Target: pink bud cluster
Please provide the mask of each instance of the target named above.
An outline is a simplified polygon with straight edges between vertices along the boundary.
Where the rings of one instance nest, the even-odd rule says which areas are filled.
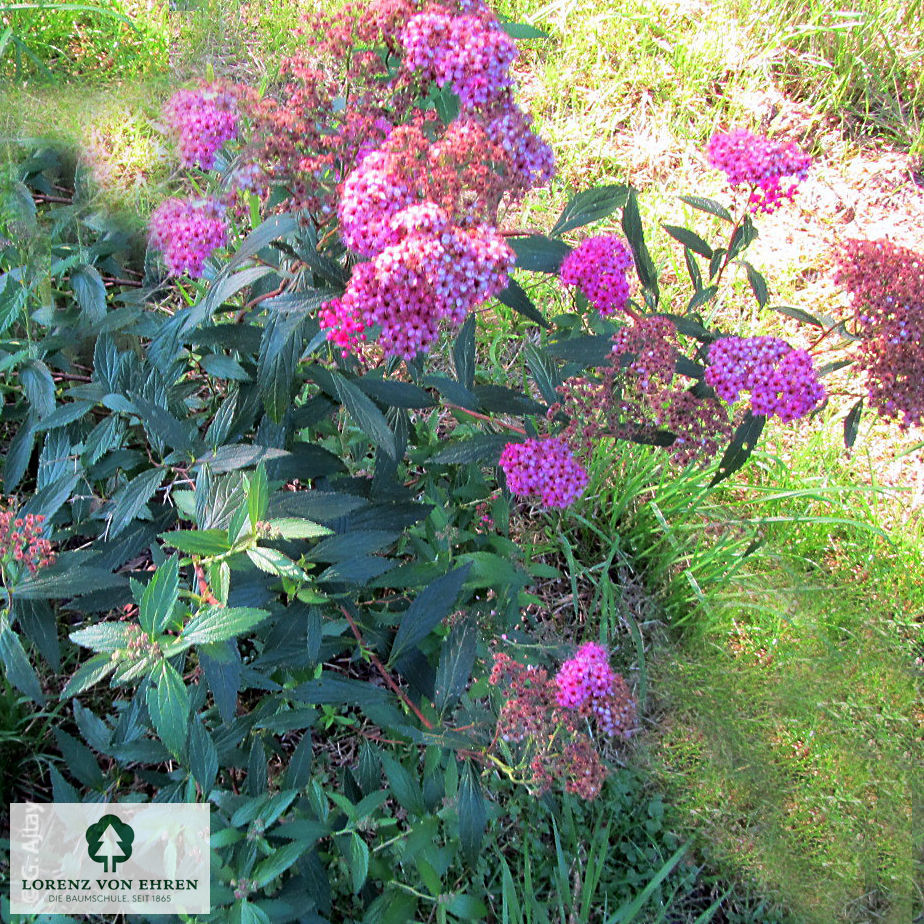
[[[505,473],[507,485],[511,492],[517,495],[539,497],[544,506],[558,508],[567,507],[581,496],[588,482],[587,472],[575,458],[566,441],[561,437],[540,439],[530,439],[520,443],[508,443],[503,450],[498,463]]]
[[[4,579],[10,578],[5,568],[11,564],[16,568],[24,567],[33,576],[40,568],[48,566],[55,561],[55,554],[49,541],[43,537],[44,516],[28,514],[24,517],[19,517],[12,511],[2,511],[0,515],[0,561],[4,565]]]
[[[898,420],[901,430],[924,423],[924,255],[886,240],[874,241],[849,240],[839,258],[836,279],[852,296],[856,331],[863,339],[859,346],[858,361],[865,374],[870,403],[884,417]]]
[[[450,85],[464,108],[485,107],[499,99],[512,82],[509,69],[517,54],[515,44],[489,15],[454,15],[445,8],[434,6],[409,20],[400,36],[405,52],[404,67],[441,86]]]
[[[598,796],[606,777],[606,769],[582,718],[577,711],[559,706],[557,700],[558,686],[545,669],[517,661],[503,653],[495,653],[489,683],[501,690],[504,698],[497,722],[495,742],[502,742],[504,749],[516,749],[530,785],[538,792],[544,792],[554,784],[564,781],[566,790],[589,800]]]
[[[603,317],[625,310],[629,297],[629,284],[627,273],[633,262],[631,251],[617,235],[602,235],[586,239],[567,256],[561,265],[559,277],[565,285],[576,285]]]
[[[725,172],[731,186],[751,186],[750,202],[755,208],[755,212],[772,212],[785,200],[794,196],[799,180],[805,179],[812,159],[793,142],[786,143],[773,141],[740,128],[730,132],[714,134],[707,145],[707,158],[713,166]],[[794,178],[785,188],[782,182],[785,178]]]
[[[709,352],[709,363],[704,376],[706,383],[713,387],[720,398],[729,403],[734,403],[742,392],[749,392],[751,410],[755,415],[777,416],[785,423],[806,415],[822,401],[825,395],[824,388],[819,382],[810,357],[806,351],[795,349],[779,338],[764,336],[746,338],[728,337],[714,341]]]
[[[224,207],[214,200],[170,198],[161,203],[152,215],[150,222],[150,246],[163,252],[165,261],[171,274],[178,275],[185,273],[194,278],[202,277],[204,262],[214,250],[227,244],[227,229],[224,218]]]
[[[196,90],[181,90],[174,94],[164,108],[166,118],[178,141],[181,162],[184,167],[200,166],[204,170],[210,170],[214,164],[215,154],[224,143],[236,136],[238,124],[237,93],[233,88],[215,82]]]
[[[623,678],[612,670],[606,648],[596,643],[588,642],[578,648],[573,657],[564,662],[555,678],[558,705],[594,717],[601,731],[612,736],[628,737],[635,725],[636,720],[634,703]]]

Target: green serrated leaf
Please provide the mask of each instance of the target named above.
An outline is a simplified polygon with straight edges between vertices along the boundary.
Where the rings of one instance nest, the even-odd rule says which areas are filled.
[[[190,771],[198,784],[204,796],[208,796],[216,780],[219,762],[217,748],[211,736],[196,716],[190,726],[188,754]]]
[[[713,299],[718,292],[718,286],[714,285],[709,285],[696,291],[689,301],[687,307],[687,312],[693,312]]]
[[[161,634],[168,622],[179,599],[179,569],[177,556],[171,556],[164,564],[158,567],[142,593],[139,605],[139,622],[143,630],[152,636]]]
[[[17,633],[11,627],[6,613],[0,615],[0,660],[3,664],[6,677],[10,683],[39,705],[44,705],[45,699],[39,680],[27,656]]]
[[[336,372],[330,372],[331,377],[338,399],[358,425],[374,444],[380,448],[392,459],[396,459],[396,449],[395,436],[385,417],[368,396],[361,391],[355,384]]]
[[[288,540],[297,539],[312,539],[330,535],[333,530],[309,520],[295,517],[280,517],[268,519],[267,523],[273,534],[278,534],[283,538]]]
[[[20,381],[28,401],[35,414],[40,420],[46,418],[55,410],[55,384],[48,366],[39,359],[30,359],[20,367]]]
[[[751,264],[746,261],[740,261],[745,268],[748,280],[759,307],[763,308],[767,303],[769,294],[767,283],[763,275],[758,272]]]
[[[95,655],[82,664],[70,677],[60,695],[59,699],[64,700],[78,695],[110,674],[115,668],[115,664],[108,653],[101,653]]]
[[[288,869],[311,847],[311,843],[300,839],[276,849],[271,856],[260,862],[254,870],[252,877],[253,882],[260,888],[264,888]]]
[[[169,546],[174,548],[187,555],[210,557],[224,554],[231,550],[231,544],[228,540],[226,530],[211,529],[207,530],[174,531],[161,534],[160,538]]]
[[[505,446],[509,443],[520,441],[515,434],[479,434],[472,438],[455,440],[450,441],[429,458],[430,462],[436,464],[461,464],[474,463],[496,465]]]
[[[200,611],[184,628],[180,638],[186,645],[201,645],[224,641],[247,632],[269,616],[269,611],[246,607],[234,607],[210,606]]]
[[[141,473],[126,484],[114,495],[108,517],[107,537],[111,539],[116,537],[142,510],[160,486],[164,476],[163,469],[153,468]]]
[[[460,843],[463,856],[472,867],[476,864],[480,852],[487,820],[487,808],[478,777],[470,763],[466,762],[460,776],[457,807]]]
[[[90,265],[84,265],[72,273],[70,279],[73,290],[84,320],[90,324],[97,324],[105,318],[106,312],[106,292],[105,285],[97,269]]]
[[[643,287],[650,295],[653,303],[651,307],[656,306],[659,296],[657,273],[644,240],[644,233],[635,190],[631,188],[622,214],[622,228],[632,250],[637,274]]]
[[[473,389],[475,369],[475,347],[476,315],[472,311],[460,328],[453,346],[453,360],[457,379],[462,386],[469,390]]]
[[[262,571],[276,576],[290,578],[296,580],[307,580],[307,574],[301,567],[281,552],[274,549],[261,547],[247,550],[246,554],[253,564]]]
[[[383,768],[389,783],[391,793],[401,806],[414,815],[423,816],[426,812],[422,791],[419,783],[401,763],[386,753],[382,753],[381,758]]]
[[[182,678],[172,665],[164,660],[151,679],[156,684],[148,689],[146,699],[149,714],[158,736],[167,749],[177,758],[181,758],[185,749],[188,732],[189,696]]]
[[[256,531],[257,523],[265,517],[269,498],[269,486],[264,463],[260,462],[252,476],[247,477],[245,489],[248,505],[248,515],[252,531]]]
[[[455,625],[442,646],[434,684],[434,700],[436,708],[442,713],[461,696],[470,678],[477,649],[477,629],[473,623],[464,622]]]

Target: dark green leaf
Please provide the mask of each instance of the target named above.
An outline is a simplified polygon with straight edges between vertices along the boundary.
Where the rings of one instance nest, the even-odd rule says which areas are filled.
[[[605,365],[609,359],[612,352],[612,339],[606,336],[583,335],[569,340],[556,341],[549,343],[546,349],[548,355],[556,358],[580,363],[584,368],[595,367]]]
[[[268,217],[250,233],[237,250],[234,256],[227,265],[228,272],[241,265],[250,257],[255,255],[273,242],[294,234],[298,231],[298,215],[293,212],[286,212]]]
[[[330,536],[324,539],[305,554],[306,560],[315,561],[334,562],[369,554],[392,544],[400,535],[400,531],[384,530],[353,530],[341,535]]]
[[[115,669],[115,664],[108,653],[100,653],[95,655],[81,665],[70,677],[60,695],[61,700],[78,695],[105,677]]]
[[[499,26],[512,38],[520,40],[529,39],[540,39],[549,38],[547,33],[529,24],[518,22],[501,22]]]
[[[656,305],[659,297],[659,290],[656,270],[649,254],[644,238],[644,233],[638,206],[636,193],[634,189],[630,189],[627,201],[622,214],[622,227],[633,253],[637,274],[644,289],[650,294],[653,304]]]
[[[688,273],[695,290],[699,291],[702,287],[702,275],[698,264],[691,250],[687,246],[684,249],[684,257]]]
[[[456,440],[450,440],[428,460],[433,464],[458,464],[475,463],[496,465],[504,448],[508,443],[520,441],[520,438],[513,434],[480,434],[472,438]]]
[[[279,459],[289,456],[287,451],[265,446],[242,444],[224,446],[197,459],[195,465],[199,467],[207,464],[214,474],[226,473],[253,466],[263,462]]]
[[[770,306],[772,310],[799,321],[822,329],[833,325],[833,319],[820,317],[798,308],[785,306]]]
[[[205,530],[174,531],[161,534],[160,538],[169,546],[178,549],[183,554],[208,557],[222,555],[230,550],[231,544],[228,540],[226,530],[211,529]]]
[[[60,648],[58,636],[56,615],[46,599],[30,599],[16,598],[14,610],[19,627],[35,646],[42,655],[57,672],[60,668]]]
[[[150,717],[160,740],[175,757],[181,758],[185,748],[188,730],[189,696],[182,678],[173,666],[164,660],[152,679],[156,685],[147,690],[146,701]]]
[[[164,476],[163,470],[155,468],[142,472],[126,484],[113,496],[112,503],[108,516],[108,538],[114,538],[138,515],[159,487]]]
[[[392,459],[396,459],[396,450],[395,437],[385,417],[368,396],[363,393],[357,386],[338,373],[332,372],[331,374],[338,398],[366,435]]]
[[[8,493],[12,492],[20,482],[30,462],[34,447],[36,431],[35,418],[30,414],[21,425],[10,443],[3,461],[4,490]]]
[[[150,401],[139,394],[131,393],[130,399],[147,432],[153,440],[159,440],[174,449],[184,452],[190,451],[193,446],[193,442],[189,427],[183,424],[178,420],[166,409]]]
[[[85,265],[72,272],[70,279],[73,290],[84,320],[91,325],[100,322],[106,316],[106,292],[104,283],[97,269],[90,265]]]
[[[311,776],[311,769],[313,753],[311,733],[307,729],[290,757],[283,781],[284,786],[296,789],[300,789],[308,784]]]
[[[856,440],[864,404],[864,399],[860,398],[853,406],[844,420],[844,439],[845,447],[849,449],[852,448]]]
[[[246,287],[276,271],[272,266],[257,266],[244,269],[230,274],[231,264],[214,279],[205,297],[198,303],[192,306],[185,315],[179,318],[182,324],[182,332],[188,333],[210,318],[214,311],[223,303]]]
[[[543,354],[530,342],[524,345],[524,354],[530,374],[545,401],[550,405],[560,400],[556,388],[562,383],[554,362],[548,357]]]
[[[52,378],[51,373],[46,364],[40,360],[30,358],[20,368],[20,380],[27,399],[37,417],[41,419],[48,417],[54,410],[55,404],[55,384]]]
[[[439,578],[422,591],[403,614],[389,656],[389,663],[393,663],[405,651],[421,642],[447,616],[451,613],[471,567],[467,565],[456,569]]]
[[[190,725],[188,754],[190,770],[201,790],[203,795],[207,798],[216,780],[218,768],[218,754],[214,741],[197,716]]]
[[[442,396],[449,402],[467,410],[478,411],[480,406],[477,400],[471,391],[458,382],[441,375],[431,375],[424,377],[421,381],[423,385],[437,389]]]
[[[691,298],[687,306],[687,311],[692,312],[713,299],[716,295],[718,291],[718,286],[714,285],[699,289]]]
[[[91,750],[79,741],[59,728],[54,728],[54,737],[70,774],[87,787],[96,788],[102,786],[104,779],[96,759]]]
[[[336,705],[355,705],[360,706],[385,704],[390,700],[386,690],[366,682],[343,677],[325,670],[320,678],[300,684],[292,691],[292,695],[303,702],[319,705],[325,704]]]
[[[510,276],[506,288],[496,296],[499,301],[535,323],[545,328],[549,328],[549,324],[521,286]]]
[[[758,272],[751,264],[745,261],[741,261],[745,268],[746,272],[751,288],[759,307],[763,308],[766,304],[768,300],[768,289],[766,281],[763,275]]]
[[[356,380],[356,385],[364,392],[376,401],[391,407],[409,408],[413,409],[433,407],[435,403],[431,396],[425,391],[417,386],[409,383],[366,376]]]
[[[209,375],[219,379],[248,382],[252,378],[238,361],[231,357],[219,354],[208,354],[202,357],[201,366]]]
[[[349,853],[347,859],[352,881],[353,893],[358,894],[366,880],[368,874],[370,855],[368,846],[358,833],[354,832],[350,835],[349,846]]]
[[[426,811],[421,788],[419,783],[401,763],[386,753],[382,753],[381,757],[382,765],[392,794],[399,804],[410,813],[420,816],[424,815]]]
[[[737,428],[728,447],[723,455],[718,468],[710,484],[711,487],[724,480],[740,469],[747,461],[754,450],[766,422],[766,417],[762,415],[753,415],[749,410]]]
[[[704,239],[694,232],[684,227],[666,224],[661,225],[669,235],[693,252],[710,260],[713,252],[712,249]]]
[[[469,680],[474,663],[477,647],[477,629],[472,622],[467,621],[456,624],[442,646],[435,680],[434,697],[436,708],[442,713],[461,696]]]
[[[311,846],[311,842],[299,839],[276,849],[270,856],[259,863],[252,874],[252,880],[258,888],[264,888],[293,865]]]
[[[460,842],[463,856],[472,867],[476,864],[479,855],[487,821],[487,807],[482,793],[479,779],[471,764],[467,761],[463,767],[460,779],[457,806]]]
[[[139,622],[143,630],[152,636],[161,634],[166,626],[179,599],[179,570],[177,556],[171,556],[167,561],[155,570],[154,575],[145,587],[139,602]]]
[[[95,402],[80,400],[58,406],[51,414],[36,425],[36,429],[40,431],[49,430],[65,426],[82,418],[88,413],[93,406]]]
[[[200,611],[183,629],[180,640],[187,645],[202,645],[227,640],[247,632],[270,615],[266,610],[244,607],[233,607],[211,606]]]
[[[297,383],[295,373],[304,343],[305,319],[297,315],[272,314],[266,326],[260,347],[257,380],[267,413],[274,422],[280,423],[291,405]]]
[[[453,346],[453,358],[457,379],[461,385],[467,389],[472,390],[474,382],[475,366],[475,345],[476,315],[472,311],[460,328]]]
[[[559,271],[561,264],[571,251],[572,247],[559,240],[540,235],[529,235],[531,236],[513,238],[508,241],[516,255],[516,267],[525,270],[557,275]]]
[[[40,706],[44,705],[45,700],[39,680],[25,652],[18,636],[10,626],[7,615],[0,615],[0,656],[9,682]]]
[[[552,237],[591,223],[609,215],[618,208],[624,207],[628,199],[629,187],[622,185],[606,185],[592,188],[576,194],[569,202],[550,232]]]
[[[746,249],[757,237],[758,233],[751,220],[750,215],[746,214],[738,227],[733,234],[729,249],[729,260],[733,259]]]
[[[732,222],[732,217],[729,211],[716,201],[708,198],[694,195],[685,195],[678,198],[695,209],[711,214],[728,222]]]
[[[531,414],[544,415],[548,407],[542,405],[527,395],[504,386],[496,385],[478,385],[472,389],[482,409],[492,413],[500,413],[520,416]]]

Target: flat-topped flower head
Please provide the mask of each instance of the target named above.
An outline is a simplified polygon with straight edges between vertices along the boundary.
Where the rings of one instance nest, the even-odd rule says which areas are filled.
[[[181,162],[184,167],[200,166],[204,171],[213,168],[216,153],[226,141],[236,137],[238,124],[237,96],[233,89],[219,84],[209,84],[199,89],[178,91],[170,98],[164,109],[165,117],[177,138]]]
[[[756,212],[773,212],[783,200],[793,197],[799,181],[806,177],[812,159],[793,142],[778,142],[739,128],[727,133],[715,133],[707,145],[707,157],[711,165],[725,172],[731,186],[749,186],[753,188],[750,201]]]
[[[55,562],[55,555],[50,541],[43,537],[45,516],[41,515],[18,516],[14,511],[0,511],[0,559],[6,579],[27,573],[33,576],[40,569]]]
[[[564,284],[577,286],[603,317],[614,315],[625,309],[629,298],[629,284],[627,273],[633,263],[631,251],[625,242],[616,235],[602,235],[586,239],[567,256],[561,265],[559,277]]]
[[[796,349],[780,338],[764,336],[746,338],[728,337],[714,341],[709,352],[709,363],[704,376],[706,383],[714,388],[718,396],[728,403],[734,403],[743,392],[749,392],[752,413],[760,415],[776,415],[785,423],[806,415],[825,398],[824,388],[819,382],[809,354],[805,351]]]
[[[185,273],[194,278],[202,277],[204,263],[214,250],[227,244],[227,229],[224,216],[224,207],[215,200],[170,198],[164,201],[153,213],[150,222],[150,245],[162,252],[170,274],[179,276]]]
[[[635,710],[634,701],[623,678],[614,672],[609,663],[609,654],[603,646],[593,642],[589,642],[579,647],[572,658],[565,661],[555,677],[557,692],[556,702],[560,707],[575,710],[587,715],[595,717],[600,728],[606,734],[628,737],[635,725]]]
[[[581,496],[588,481],[587,473],[574,456],[566,441],[560,438],[529,439],[521,443],[509,443],[504,447],[499,463],[505,474],[507,485],[512,493],[524,496],[538,497],[545,506],[559,508],[567,507]]]

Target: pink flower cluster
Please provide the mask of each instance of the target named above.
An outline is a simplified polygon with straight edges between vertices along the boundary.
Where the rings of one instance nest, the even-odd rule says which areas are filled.
[[[714,341],[709,352],[709,364],[705,373],[705,382],[714,388],[718,396],[729,403],[734,403],[742,392],[749,392],[752,413],[759,415],[777,415],[784,423],[803,417],[821,402],[825,395],[824,388],[818,381],[810,356],[806,351],[795,349],[781,339],[767,336],[756,336],[747,338],[728,337]]]
[[[328,338],[346,350],[355,348],[369,326],[380,326],[379,343],[387,355],[409,359],[428,349],[439,334],[439,323],[444,320],[459,325],[471,309],[504,288],[515,257],[503,238],[490,226],[463,228],[450,225],[448,216],[430,202],[396,212],[388,226],[388,244],[368,262],[356,265],[344,296],[327,304],[321,313],[321,326],[328,331]]]
[[[206,199],[195,200],[191,199],[170,198],[161,203],[152,215],[150,222],[150,245],[163,252],[165,261],[171,274],[178,275],[185,273],[194,278],[202,276],[204,262],[214,250],[227,244],[227,229],[224,218],[224,207],[214,200]]]
[[[524,496],[538,496],[546,507],[565,508],[581,496],[588,481],[587,473],[574,456],[566,441],[560,438],[529,439],[521,443],[510,443],[505,446],[500,457],[499,463],[505,474],[508,487],[512,493]]]
[[[503,151],[508,162],[505,166],[516,186],[524,191],[549,182],[553,178],[555,171],[554,154],[548,144],[532,131],[532,118],[510,102],[494,107],[494,116],[486,125],[488,135]]]
[[[559,276],[564,284],[577,286],[603,317],[625,310],[629,297],[629,284],[627,273],[633,262],[632,254],[628,246],[617,235],[602,235],[586,239],[567,256],[561,266]]]
[[[597,643],[588,642],[578,648],[574,656],[563,663],[555,678],[557,689],[557,703],[560,707],[576,710],[585,715],[593,715],[602,731],[612,736],[628,737],[635,725],[635,712],[634,705],[623,678],[612,670],[606,649]]]
[[[24,566],[30,574],[34,574],[41,568],[54,563],[55,555],[50,542],[43,537],[44,516],[28,514],[24,517],[17,517],[15,513],[10,511],[2,511],[0,515],[0,559],[5,565],[11,563],[16,567]]]
[[[511,84],[509,69],[517,53],[515,44],[489,15],[454,15],[442,7],[436,6],[409,19],[400,37],[406,53],[405,67],[440,85],[451,85],[463,108],[484,107],[496,101]]]
[[[725,172],[732,186],[744,185],[752,188],[750,200],[756,212],[773,212],[783,200],[793,197],[800,179],[804,179],[812,160],[794,143],[777,142],[739,128],[727,133],[715,133],[707,145],[707,158],[713,166]],[[795,179],[784,188],[782,182],[786,177]]]
[[[181,90],[174,94],[164,108],[166,118],[178,140],[181,162],[185,168],[198,165],[204,170],[210,170],[214,164],[215,154],[224,143],[236,136],[238,122],[237,95],[233,89],[219,84],[209,84],[197,90]]]

